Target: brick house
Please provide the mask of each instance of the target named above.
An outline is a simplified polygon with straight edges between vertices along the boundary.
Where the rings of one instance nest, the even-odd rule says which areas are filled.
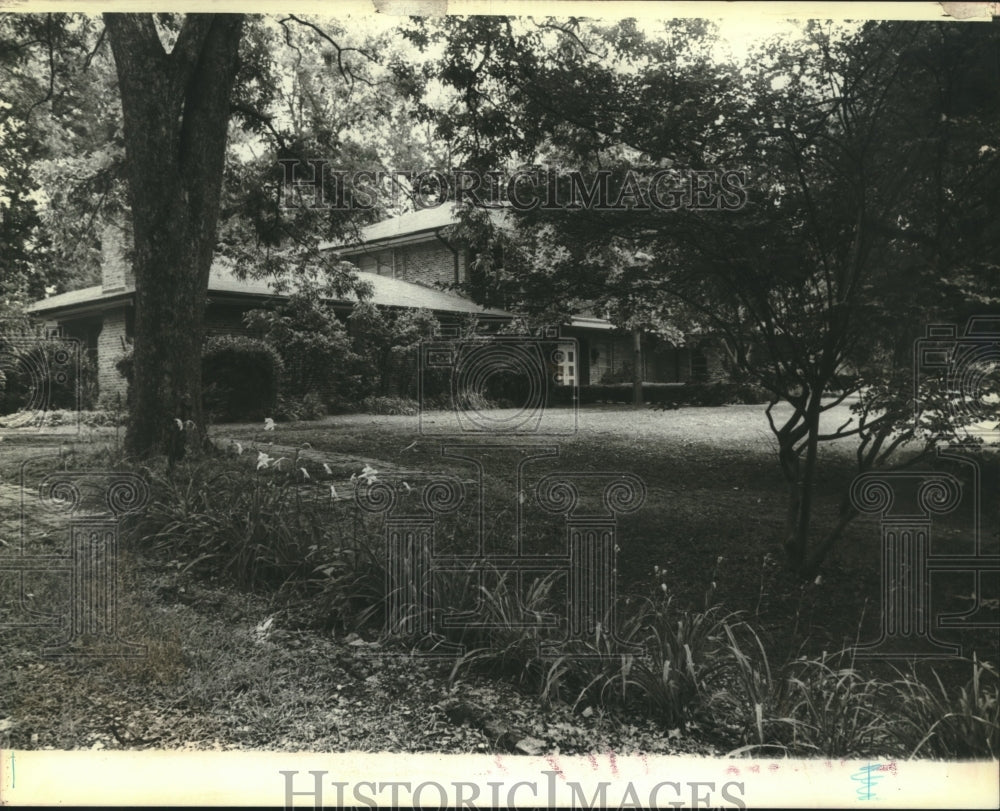
[[[445,230],[457,221],[448,206],[416,211],[366,227],[352,244],[322,244],[321,249],[335,251],[358,267],[361,278],[373,285],[373,303],[381,307],[428,309],[444,324],[473,315],[486,319],[512,319],[513,313],[484,308],[447,287],[465,281],[470,250],[447,239]],[[26,307],[28,313],[68,337],[78,338],[96,365],[100,393],[124,393],[125,383],[115,366],[131,340],[134,320],[134,280],[125,246],[129,238],[118,226],[108,226],[102,235],[102,284],[45,298]],[[583,385],[626,377],[634,356],[633,337],[601,318],[580,316],[561,326],[561,336],[576,339],[580,357],[567,354],[561,371],[565,380]],[[279,298],[269,281],[236,278],[226,260],[219,259],[211,269],[205,325],[209,334],[244,332],[243,313]],[[717,347],[674,346],[653,336],[642,336],[643,379],[649,382],[677,382],[722,379],[726,376]],[[355,301],[347,299],[333,303],[346,317]]]
[[[343,257],[357,265],[362,272],[440,288],[465,282],[470,252],[466,247],[452,243],[447,237],[447,229],[459,221],[448,206],[439,206],[406,214],[363,229],[358,244],[346,247],[334,245]],[[570,323],[561,326],[561,335],[576,339],[580,352],[571,374],[565,368],[562,373],[581,385],[625,377],[634,359],[633,336],[615,328],[606,319],[590,316],[574,316]],[[694,336],[688,345],[676,346],[650,335],[642,336],[643,379],[648,382],[680,383],[695,380],[714,381],[728,379],[718,346]]]

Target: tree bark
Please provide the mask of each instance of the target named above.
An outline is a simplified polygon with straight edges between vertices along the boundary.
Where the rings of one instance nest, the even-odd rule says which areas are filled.
[[[819,429],[819,417],[821,401],[821,388],[810,393],[805,416],[807,432],[805,458],[798,484],[799,489],[796,521],[789,544],[791,551],[791,563],[801,575],[808,551],[813,502]]]
[[[201,353],[209,273],[214,255],[231,98],[243,21],[242,15],[187,14],[171,53],[165,51],[149,14],[104,14],[116,65],[123,111],[128,186],[134,238],[133,266],[136,288],[133,388],[125,442],[128,453],[143,458],[165,450],[178,435],[176,420],[194,422],[200,434],[204,429],[201,398]]]
[[[634,326],[632,330],[633,342],[633,402],[634,406],[639,407],[643,405],[643,385],[642,362],[642,334],[640,328]]]

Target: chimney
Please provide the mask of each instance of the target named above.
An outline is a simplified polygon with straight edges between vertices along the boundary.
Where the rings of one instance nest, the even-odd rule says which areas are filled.
[[[101,233],[101,276],[103,292],[121,292],[134,289],[134,278],[132,268],[131,245],[131,229],[119,223],[107,223]]]

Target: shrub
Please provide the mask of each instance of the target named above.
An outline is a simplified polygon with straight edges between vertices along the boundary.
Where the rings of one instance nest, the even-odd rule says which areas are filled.
[[[113,413],[118,412],[126,412],[126,398],[122,393],[115,391],[107,391],[101,393],[97,401],[95,410],[100,411]]]
[[[276,406],[278,381],[282,368],[282,359],[267,342],[245,336],[222,335],[209,337],[202,351],[203,404],[208,416],[215,421],[258,420],[271,415]],[[133,349],[131,345],[115,363],[115,367],[131,387],[134,365]],[[115,410],[120,403],[104,403],[102,410]]]
[[[280,355],[283,363],[279,389],[286,398],[303,398],[312,393],[318,394],[327,408],[338,410],[358,401],[365,391],[365,369],[353,347],[350,335],[331,305],[324,298],[324,291],[307,280],[299,280],[303,286],[273,309],[256,309],[245,314],[244,319],[249,328],[261,334]]]
[[[596,384],[601,385],[631,384],[634,380],[632,361],[624,360],[618,370],[607,369]]]
[[[326,404],[318,392],[308,392],[302,400],[303,419],[308,420],[314,420],[319,419],[327,415],[328,409]]]
[[[388,395],[382,396],[372,395],[362,399],[361,408],[364,412],[379,415],[401,415],[412,416],[420,413],[420,404],[416,401],[407,397]]]
[[[83,412],[81,416],[83,424],[89,427],[115,427],[125,425],[126,416],[125,412],[118,410],[108,410],[98,409],[96,410]]]
[[[377,370],[374,375],[370,374],[366,394],[412,398],[417,398],[419,361],[418,350],[420,341],[435,336],[440,331],[440,324],[429,310],[406,310],[393,312],[362,301],[354,309],[349,319],[354,337],[353,347],[367,370]],[[424,394],[440,393],[435,389],[428,390],[427,385],[438,378],[424,372]]]
[[[126,415],[124,411],[98,409],[81,411],[62,409],[56,409],[39,413],[22,411],[0,418],[0,427],[15,428],[23,427],[42,428],[83,425],[91,428],[100,427],[113,427],[125,424]]]
[[[18,343],[12,346],[6,345],[4,336],[0,335],[0,356],[5,356],[4,370],[0,374],[0,414],[13,413],[36,404],[48,410],[73,410],[92,407],[96,390],[96,366],[92,358],[86,353],[77,354],[80,345],[74,342],[39,338],[37,344],[29,345]]]
[[[129,345],[120,358],[114,364],[116,369],[130,387],[133,379],[134,359],[133,347]]]
[[[277,395],[273,416],[276,420],[284,422],[298,421],[304,419],[303,415],[304,411],[301,398],[287,396],[281,393]]]
[[[769,398],[763,389],[749,384],[728,382],[704,383],[655,383],[645,382],[642,387],[644,404],[662,408],[675,408],[683,406],[717,406],[729,404],[747,404],[766,403]],[[633,403],[633,385],[626,383],[588,385],[579,387],[579,404],[611,403],[628,404]],[[556,401],[567,402],[572,391],[572,387],[556,387],[553,392]]]
[[[283,394],[278,394],[273,412],[275,419],[281,421],[317,420],[329,414],[327,406],[320,394],[316,392],[310,392],[302,396],[287,396]]]
[[[212,336],[206,343],[202,356],[203,400],[206,411],[213,419],[225,421],[244,420],[256,421],[270,415],[276,403],[278,378],[282,365],[281,359],[269,343],[246,336]]]

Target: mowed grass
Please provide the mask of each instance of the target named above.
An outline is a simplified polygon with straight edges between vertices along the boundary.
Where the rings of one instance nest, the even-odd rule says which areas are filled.
[[[405,470],[474,476],[474,468],[443,455],[444,446],[480,443],[526,446],[525,453],[534,453],[538,444],[558,447],[558,457],[528,464],[527,479],[551,472],[628,473],[640,476],[646,487],[646,502],[638,512],[618,517],[618,587],[621,594],[650,595],[664,583],[679,605],[701,608],[707,600],[754,617],[772,637],[771,642],[782,655],[802,650],[817,654],[876,637],[880,619],[880,531],[877,519],[866,517],[853,522],[826,562],[818,582],[802,583],[786,570],[781,548],[788,492],[778,464],[776,446],[762,404],[662,410],[621,406],[595,406],[547,411],[539,433],[500,437],[490,433],[443,436],[434,433],[452,421],[449,415],[433,412],[422,416],[337,415],[318,422],[279,424],[272,435],[254,424],[216,428],[217,436],[292,446],[308,443],[313,449],[389,463]],[[822,444],[815,488],[815,528],[817,535],[834,524],[840,503],[855,475],[855,438]],[[490,516],[486,530],[494,535],[513,532],[515,496],[509,470],[498,464],[485,470]],[[935,610],[963,611],[974,586],[970,575],[948,574],[935,577]],[[936,551],[972,552],[972,533],[965,516],[936,519]],[[996,643],[989,632],[965,632],[961,638],[983,657],[996,662]],[[996,551],[997,505],[984,497],[982,534],[987,548]],[[846,402],[823,415],[823,429],[832,431],[852,417]],[[478,415],[483,425],[515,422],[514,410],[491,410]],[[778,425],[787,416],[788,407],[779,405],[772,413]],[[984,476],[988,488],[996,482],[994,469]]]

